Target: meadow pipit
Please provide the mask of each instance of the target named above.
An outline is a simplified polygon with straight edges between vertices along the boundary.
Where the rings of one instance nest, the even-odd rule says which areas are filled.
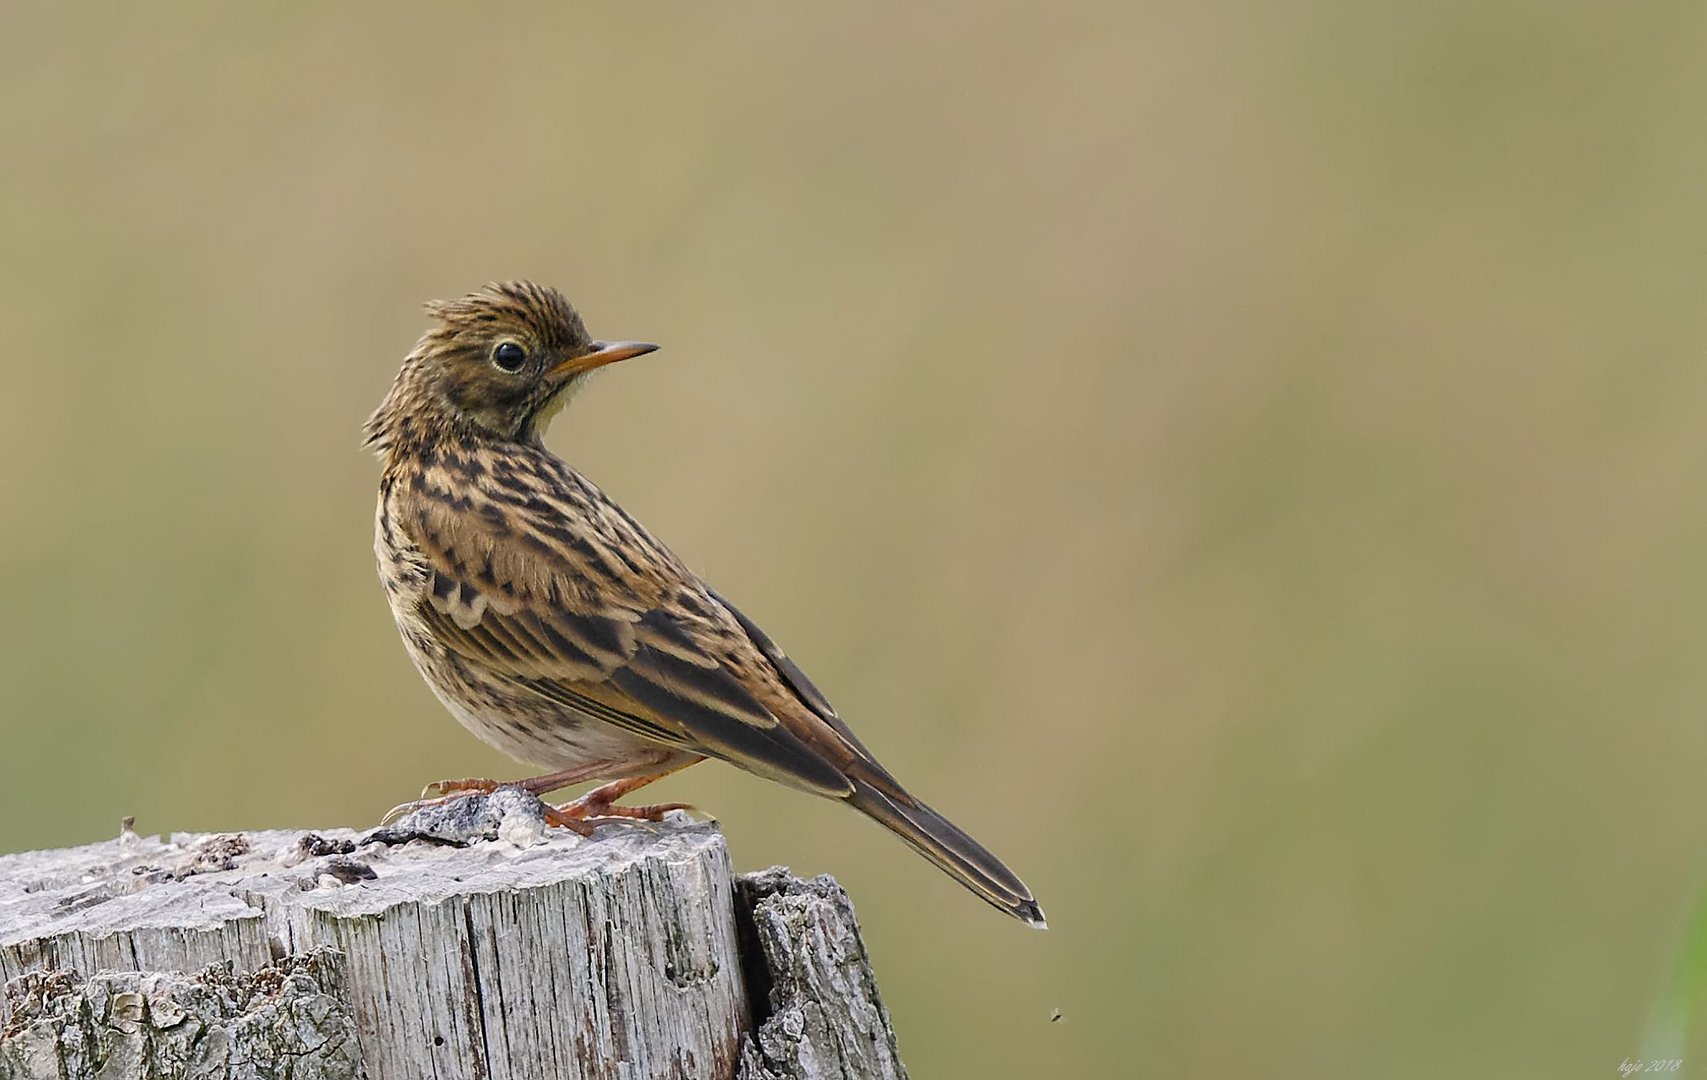
[[[588,819],[621,816],[654,820],[677,804],[623,807],[616,800],[659,778],[712,756],[812,794],[845,801],[896,834],[991,904],[1037,927],[1045,925],[1042,911],[1020,879],[972,838],[908,793],[873,757],[810,680],[762,630],[698,577],[601,491],[542,445],[541,431],[596,368],[655,350],[650,343],[592,341],[573,307],[554,289],[515,281],[427,307],[438,323],[410,351],[389,393],[366,425],[367,442],[382,459],[375,541],[380,577],[409,655],[437,696],[465,727],[509,756],[551,771],[515,785],[539,795],[583,780],[607,782],[552,813],[554,823],[589,833]],[[442,796],[497,787],[492,780],[465,780],[434,785]]]

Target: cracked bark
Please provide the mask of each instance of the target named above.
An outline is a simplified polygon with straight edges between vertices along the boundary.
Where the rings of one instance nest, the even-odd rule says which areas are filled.
[[[780,866],[737,879],[737,906],[740,911],[741,950],[754,1015],[760,1018],[745,1046],[736,1080],[906,1080],[887,1011],[883,1006],[847,892],[828,875],[802,881]]]
[[[138,1080],[142,1078],[366,1080],[704,1077],[747,1080],[842,1080],[905,1077],[846,895],[827,877],[804,883],[779,868],[737,879],[717,827],[676,819],[657,827],[610,824],[589,840],[543,826],[531,801],[510,792],[458,802],[459,821],[414,819],[364,837],[348,830],[121,838],[83,847],[0,857],[0,1080]]]

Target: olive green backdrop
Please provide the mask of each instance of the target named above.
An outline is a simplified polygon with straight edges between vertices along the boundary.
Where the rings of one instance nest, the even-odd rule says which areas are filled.
[[[723,821],[739,865],[835,872],[856,898],[907,1060],[921,1077],[1613,1077],[1623,1059],[1665,1053],[1707,1071],[1707,1046],[1677,1027],[1695,1005],[1687,945],[1707,861],[1707,64],[1707,7],[1661,3],[1313,3],[384,6],[0,6],[0,850],[92,841],[133,813],[143,830],[362,824],[439,776],[520,773],[454,725],[408,666],[373,578],[369,523],[376,472],[357,431],[425,322],[418,302],[519,275],[562,286],[598,335],[658,340],[665,351],[609,373],[559,420],[549,439],[782,640],[895,771],[1010,861],[1034,887],[1055,928],[1040,935],[998,916],[857,815],[712,764],[663,786]]]

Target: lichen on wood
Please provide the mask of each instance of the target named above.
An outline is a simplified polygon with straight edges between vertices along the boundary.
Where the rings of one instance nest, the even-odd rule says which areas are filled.
[[[69,972],[32,972],[7,983],[8,1018],[0,1033],[0,1080],[65,1080],[93,1076],[105,1080],[149,1080],[156,1077],[214,1077],[248,1080],[288,1076],[295,1080],[354,1080],[362,1076],[355,1020],[327,984],[329,953],[286,958],[251,974],[235,974],[227,964],[212,965],[195,974],[130,972],[102,974],[81,982]]]

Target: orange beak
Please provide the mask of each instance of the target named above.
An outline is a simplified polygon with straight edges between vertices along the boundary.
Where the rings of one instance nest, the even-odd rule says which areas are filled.
[[[590,343],[589,351],[560,363],[549,372],[549,376],[556,378],[567,378],[587,372],[606,365],[649,353],[659,349],[658,345],[646,342],[628,341],[607,342],[595,341]]]

